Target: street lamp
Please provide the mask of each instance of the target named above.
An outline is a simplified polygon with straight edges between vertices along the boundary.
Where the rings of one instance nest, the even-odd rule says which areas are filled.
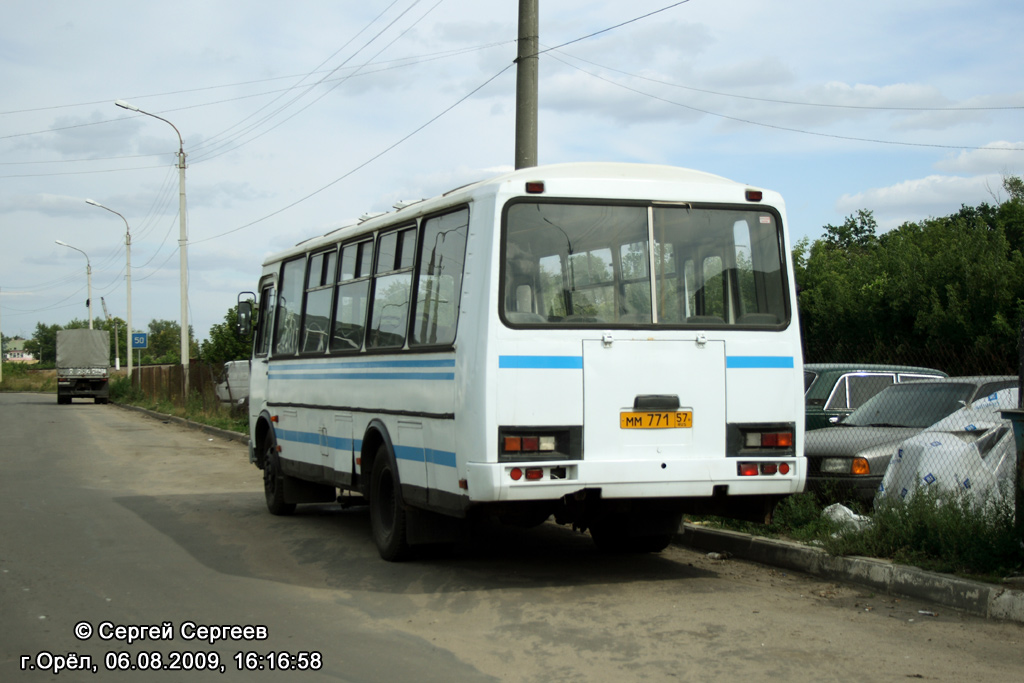
[[[60,240],[55,240],[56,244],[70,248],[80,252],[87,258],[87,281],[88,293],[87,304],[89,315],[89,330],[93,329],[92,299],[91,294],[91,264],[88,255],[82,250],[66,243]]]
[[[126,228],[126,235],[125,239],[127,260],[126,261],[127,316],[126,323],[127,327],[128,375],[130,382],[133,381],[133,355],[131,345],[131,336],[133,331],[132,324],[131,268],[131,246],[130,227],[125,217],[121,214],[91,199],[85,199],[86,203],[99,208],[104,209],[121,217],[125,224]]]
[[[179,233],[180,273],[181,323],[180,348],[183,374],[183,397],[187,398],[189,390],[189,344],[188,321],[187,282],[188,271],[187,262],[186,196],[185,191],[185,160],[186,156],[183,150],[183,140],[181,134],[173,123],[161,117],[143,110],[122,100],[117,100],[115,105],[124,109],[146,115],[163,121],[174,129],[179,138],[178,166],[179,172],[179,210],[180,228]]]

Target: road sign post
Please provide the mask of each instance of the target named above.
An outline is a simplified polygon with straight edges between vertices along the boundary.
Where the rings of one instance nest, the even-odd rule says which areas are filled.
[[[140,349],[139,362],[135,363],[136,367],[140,367],[141,355],[141,349],[145,349],[148,348],[148,333],[131,332],[131,349],[129,350],[129,354],[136,349]],[[132,384],[134,387],[134,379],[132,378]]]

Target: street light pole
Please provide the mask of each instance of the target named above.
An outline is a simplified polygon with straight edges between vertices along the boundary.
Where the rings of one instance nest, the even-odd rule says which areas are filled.
[[[88,255],[82,250],[66,243],[60,240],[55,240],[56,244],[70,248],[80,252],[87,258],[87,303],[89,318],[89,330],[93,329],[92,299],[91,288],[91,264]]]
[[[132,303],[131,280],[131,245],[130,228],[127,220],[123,215],[91,199],[85,199],[86,203],[106,210],[121,217],[125,224],[126,228],[126,235],[125,239],[126,251],[126,278],[127,300],[127,315],[126,319],[127,333],[127,351],[128,361],[127,370],[130,383],[133,383],[133,356],[131,346],[132,324]]]
[[[165,122],[174,129],[179,138],[178,166],[179,172],[179,218],[180,228],[179,232],[181,323],[180,348],[183,376],[183,399],[187,399],[189,391],[189,365],[190,357],[188,323],[187,281],[188,275],[185,178],[186,156],[183,150],[183,139],[176,126],[168,120],[154,114],[150,113],[122,100],[117,100],[114,104],[119,107],[155,118]]]

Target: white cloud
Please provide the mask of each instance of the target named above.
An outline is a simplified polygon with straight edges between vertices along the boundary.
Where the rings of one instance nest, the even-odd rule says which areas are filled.
[[[994,174],[964,177],[959,176],[931,175],[923,178],[904,181],[887,187],[873,188],[854,194],[843,195],[836,203],[836,210],[845,215],[849,215],[860,209],[868,209],[872,211],[881,228],[890,229],[908,221],[914,221],[955,213],[963,205],[976,205],[985,202],[992,203],[996,200],[993,195],[1001,186],[1001,176]]]
[[[1024,168],[1024,141],[1015,142],[1007,141],[998,141],[984,145],[982,149],[963,150],[955,155],[951,155],[935,164],[937,170],[952,173],[1001,173],[1005,175],[1020,175]]]

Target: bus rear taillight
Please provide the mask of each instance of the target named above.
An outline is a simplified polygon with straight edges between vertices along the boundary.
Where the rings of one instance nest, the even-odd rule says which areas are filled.
[[[498,461],[503,462],[519,462],[565,460],[578,460],[582,458],[582,429],[578,427],[500,427],[498,434]]]
[[[731,457],[740,457],[746,459],[756,459],[763,456],[774,458],[789,456],[796,456],[796,423],[731,423],[727,425],[727,455]]]
[[[793,433],[789,431],[779,432],[766,432],[752,431],[745,434],[745,446],[748,448],[782,448],[791,449],[793,446]]]
[[[792,470],[791,464],[784,462],[780,463],[776,462],[741,462],[737,464],[737,472],[739,476],[761,476],[788,475]]]

